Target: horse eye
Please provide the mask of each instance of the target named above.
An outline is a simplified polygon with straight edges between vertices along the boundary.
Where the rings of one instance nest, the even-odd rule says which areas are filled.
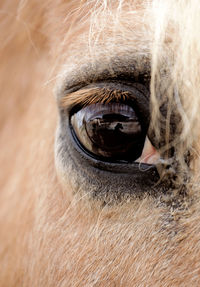
[[[103,160],[112,162],[119,161],[133,162],[140,158],[143,153],[147,130],[142,124],[133,106],[121,103],[112,102],[107,104],[103,103],[92,104],[79,110],[71,116],[71,127],[73,135],[85,152],[89,152],[92,156]]]

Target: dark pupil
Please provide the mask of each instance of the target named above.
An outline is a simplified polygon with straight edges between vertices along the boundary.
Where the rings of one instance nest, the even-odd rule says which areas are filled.
[[[86,149],[98,156],[113,160],[120,160],[133,161],[140,157],[143,149],[146,134],[144,132],[137,116],[134,110],[129,106],[117,103],[112,103],[108,104],[97,104],[89,106],[81,110],[72,117],[72,125],[79,140]],[[76,121],[80,121],[77,125]]]

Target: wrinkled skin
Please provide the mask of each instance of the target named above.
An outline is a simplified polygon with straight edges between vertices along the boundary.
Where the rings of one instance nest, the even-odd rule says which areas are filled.
[[[116,18],[108,19],[98,39],[99,45],[88,45],[90,26],[89,22],[90,14],[85,16],[93,7],[93,3],[87,6],[81,1],[25,1],[20,2],[13,0],[0,3],[1,10],[0,29],[1,45],[0,61],[1,65],[0,76],[1,95],[0,102],[1,151],[0,156],[1,167],[0,180],[0,286],[115,286],[200,286],[200,235],[198,194],[192,203],[190,198],[177,195],[175,201],[168,199],[166,192],[169,186],[155,185],[153,178],[155,174],[150,172],[147,176],[140,173],[136,179],[137,168],[109,166],[98,164],[94,165],[75,149],[68,130],[68,112],[62,114],[59,105],[60,99],[74,84],[107,80],[110,76],[112,66],[121,73],[128,70],[127,61],[131,67],[130,75],[141,71],[148,74],[151,66],[148,53],[151,39],[151,15],[147,13],[144,18],[143,1],[128,1],[135,13],[129,15],[128,26],[132,34],[123,34],[121,27],[112,25]],[[101,17],[97,15],[96,26],[101,26]],[[78,12],[70,13],[80,5],[84,7]],[[122,29],[128,30],[126,21]],[[114,31],[120,37],[113,38]],[[94,30],[91,37],[96,38]],[[126,12],[126,6],[121,15]]]

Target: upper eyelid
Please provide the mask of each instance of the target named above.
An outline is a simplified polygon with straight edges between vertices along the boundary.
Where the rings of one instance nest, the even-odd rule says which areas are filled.
[[[85,64],[73,67],[70,71],[64,73],[58,83],[55,91],[58,102],[64,97],[68,94],[71,94],[81,89],[85,86],[89,85],[96,82],[129,78],[133,82],[138,80],[138,78],[143,78],[149,86],[151,71],[151,64],[149,58],[144,56],[138,56],[130,52],[119,59],[119,57],[114,57],[107,63],[102,59],[100,59],[94,63],[90,63],[86,62]]]

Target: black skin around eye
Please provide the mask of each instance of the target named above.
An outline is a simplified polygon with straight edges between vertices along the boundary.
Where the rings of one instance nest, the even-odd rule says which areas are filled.
[[[130,162],[134,161],[141,155],[144,145],[146,135],[146,131],[142,126],[133,108],[125,104],[115,103],[103,104],[97,103],[84,108],[72,116],[71,122],[76,136],[83,147],[94,155],[105,158],[107,160],[113,161],[118,160],[122,160]]]

